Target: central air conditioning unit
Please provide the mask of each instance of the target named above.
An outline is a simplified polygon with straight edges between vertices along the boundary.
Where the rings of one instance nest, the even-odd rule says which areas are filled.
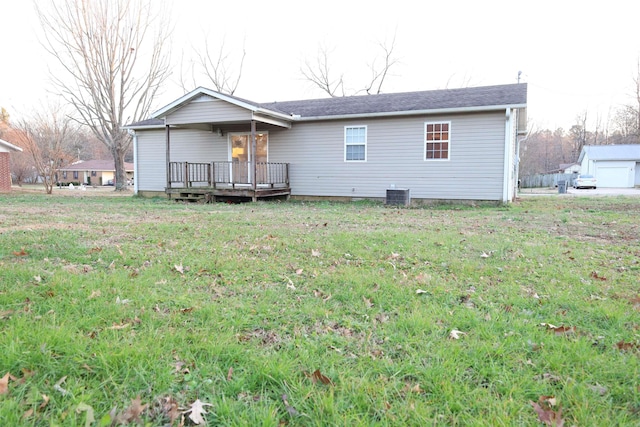
[[[386,190],[386,199],[385,204],[388,205],[405,206],[409,206],[411,202],[410,191],[409,189],[397,189],[394,188]]]

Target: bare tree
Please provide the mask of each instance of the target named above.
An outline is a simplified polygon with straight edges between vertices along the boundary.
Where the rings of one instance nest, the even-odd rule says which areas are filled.
[[[330,52],[326,45],[322,45],[318,48],[318,52],[315,63],[308,62],[310,61],[305,59],[305,64],[300,71],[304,78],[332,97],[341,96],[345,96],[344,85],[344,75],[342,74],[338,77],[334,79],[330,66],[330,60],[329,56]],[[337,94],[339,89],[342,94]]]
[[[58,108],[49,107],[48,112],[38,113],[31,119],[23,119],[14,126],[12,140],[31,156],[34,165],[47,194],[51,194],[57,180],[57,175],[60,168],[69,164],[74,158],[71,148],[79,135],[79,128],[74,120],[70,116],[66,115]]]
[[[389,41],[378,43],[378,47],[382,50],[382,60],[378,57],[373,60],[369,66],[370,74],[369,80],[352,93],[346,93],[344,77],[344,72],[337,76],[333,73],[331,66],[330,51],[325,45],[321,45],[318,49],[318,53],[314,63],[306,59],[304,65],[300,70],[302,77],[332,97],[354,95],[362,92],[378,94],[382,92],[382,88],[389,74],[390,69],[399,62],[395,57],[394,53],[396,38],[394,33],[394,37]]]
[[[124,157],[131,145],[131,139],[123,125],[147,118],[154,98],[159,88],[169,75],[169,59],[164,47],[168,45],[169,27],[158,10],[157,3],[147,0],[53,0],[47,10],[39,3],[35,6],[45,33],[43,45],[48,52],[57,59],[64,73],[51,73],[52,82],[60,91],[64,99],[75,107],[79,122],[89,127],[93,133],[109,150],[114,159],[116,176],[116,190],[126,190]]]
[[[10,156],[11,172],[15,183],[19,186],[26,182],[34,182],[37,178],[37,174],[34,161],[30,153],[22,151],[24,152],[15,152]]]
[[[242,75],[244,63],[246,55],[245,43],[243,43],[241,54],[227,48],[224,38],[216,52],[209,42],[209,36],[205,35],[203,38],[205,41],[204,49],[194,49],[194,53],[197,59],[196,61],[192,61],[186,71],[190,73],[188,85],[184,76],[185,72],[182,66],[185,62],[183,57],[180,70],[180,85],[183,90],[187,92],[198,86],[195,75],[201,73],[205,75],[208,80],[218,92],[233,95],[238,88]],[[234,66],[237,62],[238,66]]]

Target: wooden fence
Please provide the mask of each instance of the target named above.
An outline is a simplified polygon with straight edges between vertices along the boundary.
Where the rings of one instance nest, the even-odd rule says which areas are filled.
[[[525,176],[520,177],[520,188],[531,188],[552,187],[556,187],[559,181],[566,181],[568,186],[573,186],[573,181],[577,176],[577,174],[568,174],[558,173],[556,174],[540,174]]]

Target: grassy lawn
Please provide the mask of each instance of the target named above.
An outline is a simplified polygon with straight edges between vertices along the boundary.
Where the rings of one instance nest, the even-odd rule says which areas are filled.
[[[530,198],[506,207],[444,207],[397,209],[371,203],[281,203],[185,205],[162,200],[125,197],[71,197],[18,194],[0,196],[0,415],[1,425],[105,426],[141,422],[149,426],[192,424],[202,415],[202,425],[318,426],[401,425],[476,425],[481,426],[548,425],[640,425],[640,198]]]

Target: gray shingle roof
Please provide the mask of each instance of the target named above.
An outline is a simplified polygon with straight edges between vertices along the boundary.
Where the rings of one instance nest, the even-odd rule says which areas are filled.
[[[299,115],[303,118],[308,117],[354,115],[448,109],[459,109],[488,106],[525,105],[527,98],[527,84],[516,84],[426,91],[328,98],[308,100],[277,102],[259,104],[260,107],[288,114]]]
[[[227,99],[235,100],[246,105],[290,116],[299,116],[302,120],[306,118],[323,117],[327,118],[354,115],[369,115],[390,113],[417,112],[436,110],[459,110],[489,107],[514,106],[525,106],[527,101],[527,83],[515,84],[411,92],[324,98],[317,99],[263,103],[258,103],[230,95],[224,95]],[[131,127],[160,126],[164,125],[164,120],[152,118],[129,125]],[[205,89],[210,92],[216,92]]]
[[[584,152],[588,154],[588,158],[591,160],[633,160],[640,161],[640,144],[630,145],[610,145],[588,146],[584,146]],[[579,159],[582,159],[582,154]]]

